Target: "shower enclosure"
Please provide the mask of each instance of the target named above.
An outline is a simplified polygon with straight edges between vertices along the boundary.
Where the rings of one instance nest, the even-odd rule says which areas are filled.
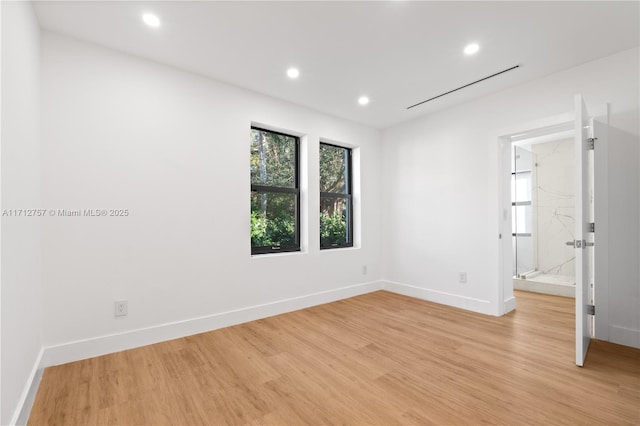
[[[570,297],[574,297],[575,281],[574,251],[564,243],[573,240],[574,226],[573,166],[574,156],[572,139],[565,139],[538,143],[521,143],[513,144],[511,178],[512,224],[513,270],[514,288]]]
[[[533,199],[534,175],[532,169],[535,163],[532,152],[515,145],[513,151],[511,188],[512,212],[512,231],[514,266],[513,275],[519,278],[535,272],[536,266],[536,251],[534,251],[533,230],[535,218],[532,213],[533,209]]]

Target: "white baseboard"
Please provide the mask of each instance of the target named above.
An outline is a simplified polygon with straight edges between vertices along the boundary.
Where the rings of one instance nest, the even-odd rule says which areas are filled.
[[[503,309],[503,314],[506,314],[516,309],[516,301],[515,297],[512,296],[504,301]]]
[[[522,279],[514,278],[513,281],[514,289],[559,296],[571,298],[575,298],[575,285],[539,282],[534,279]]]
[[[196,334],[310,307],[380,290],[383,284],[379,281],[373,281],[312,294],[244,308],[176,322],[114,334],[87,339],[46,347],[42,358],[41,367],[48,367],[139,347]]]
[[[17,405],[17,406],[9,424],[12,425],[26,425],[31,408],[33,405],[42,375],[43,370],[40,366],[42,362],[44,352],[44,348],[41,348],[35,361]]]
[[[613,325],[609,325],[609,341],[613,343],[636,348],[640,348],[640,330],[634,329],[618,326]]]
[[[452,294],[418,287],[411,285],[388,281],[383,281],[383,289],[392,292],[416,298],[454,307],[472,311],[488,315],[496,316],[496,307],[492,305],[490,301]]]

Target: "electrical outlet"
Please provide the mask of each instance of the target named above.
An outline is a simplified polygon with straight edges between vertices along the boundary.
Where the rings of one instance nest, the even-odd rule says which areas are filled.
[[[367,265],[363,265],[362,268],[362,275],[367,275],[368,271],[367,269]]]
[[[459,272],[459,283],[467,283],[467,273],[465,272]]]
[[[121,316],[127,316],[128,314],[128,301],[124,300],[114,301],[115,309],[115,315],[116,317]]]

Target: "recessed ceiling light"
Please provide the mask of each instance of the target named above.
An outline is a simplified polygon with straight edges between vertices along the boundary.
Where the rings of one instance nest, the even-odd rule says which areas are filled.
[[[150,13],[147,13],[143,14],[142,18],[145,24],[151,27],[155,28],[160,26],[160,19],[155,15]]]
[[[359,96],[358,103],[361,105],[367,105],[370,101],[370,99],[366,96],[361,96],[360,98]]]
[[[472,55],[478,52],[479,48],[479,45],[475,43],[474,43],[467,45],[464,49],[464,53],[467,55]]]
[[[292,79],[296,79],[299,77],[300,73],[298,69],[296,68],[289,68],[287,71],[287,76]]]

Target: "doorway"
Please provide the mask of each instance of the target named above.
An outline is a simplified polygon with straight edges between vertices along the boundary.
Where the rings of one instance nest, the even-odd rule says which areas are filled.
[[[575,297],[575,249],[571,246],[567,246],[566,242],[574,240],[575,218],[575,176],[574,130],[570,129],[542,136],[512,138],[511,151],[511,199],[513,262],[513,285],[514,289],[566,297]]]
[[[608,188],[607,155],[607,132],[609,109],[606,104],[589,115],[581,95],[575,95],[575,111],[560,115],[541,119],[504,130],[496,135],[500,155],[498,175],[499,195],[499,264],[500,278],[498,287],[499,315],[515,309],[514,286],[514,276],[529,278],[537,272],[541,275],[539,260],[533,256],[540,252],[534,243],[534,225],[539,232],[539,225],[533,221],[538,219],[530,210],[528,216],[525,208],[521,208],[519,213],[515,211],[519,204],[533,206],[534,178],[535,173],[531,173],[529,192],[526,187],[519,197],[514,194],[517,183],[512,177],[519,169],[514,165],[517,143],[527,140],[560,139],[558,134],[574,131],[575,191],[575,224],[573,238],[564,242],[575,252],[575,276],[576,364],[582,367],[591,337],[608,341],[608,219],[607,192]],[[518,253],[516,251],[514,239],[522,236]],[[594,241],[596,227],[598,232],[597,245]],[[527,248],[524,240],[531,233]],[[535,152],[529,161],[533,167]],[[569,256],[567,264],[572,262]]]

